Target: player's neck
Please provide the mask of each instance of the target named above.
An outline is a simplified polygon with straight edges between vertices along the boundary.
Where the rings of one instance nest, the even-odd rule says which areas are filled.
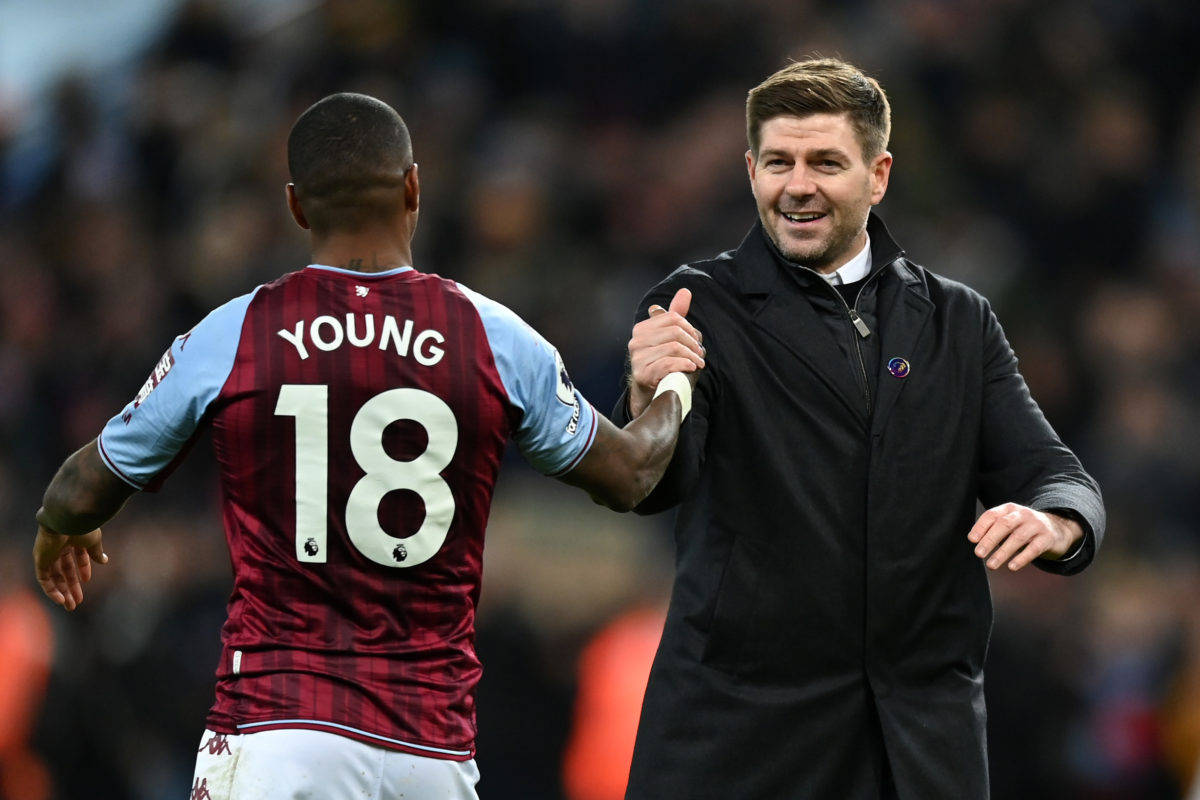
[[[406,241],[398,241],[394,236],[386,235],[374,236],[357,232],[351,235],[334,234],[324,238],[319,242],[313,241],[312,259],[314,263],[367,273],[380,272],[412,265],[411,245]]]

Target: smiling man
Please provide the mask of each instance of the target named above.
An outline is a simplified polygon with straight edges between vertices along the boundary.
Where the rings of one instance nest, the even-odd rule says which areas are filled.
[[[1001,328],[984,297],[909,260],[872,209],[886,194],[891,171],[889,103],[878,83],[844,61],[814,60],[789,65],[748,93],[746,164],[760,219],[736,250],[677,269],[643,299],[630,344],[631,380],[613,416],[623,422],[644,410],[661,377],[682,368],[685,340],[662,309],[682,287],[693,293],[689,317],[705,332],[706,368],[668,473],[637,510],[648,514],[680,504],[676,528],[677,572],[668,619],[646,692],[627,798],[657,798],[982,800],[988,796],[983,669],[991,622],[987,570],[1037,568],[1072,575],[1091,563],[1104,533],[1104,511],[1098,487],[1056,435],[1031,397]]]

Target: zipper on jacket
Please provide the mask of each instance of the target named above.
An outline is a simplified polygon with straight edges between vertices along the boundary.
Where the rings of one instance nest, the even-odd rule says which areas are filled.
[[[855,298],[854,307],[850,306],[837,288],[821,275],[821,281],[827,285],[846,310],[848,318],[858,335],[854,339],[854,344],[863,384],[866,413],[869,419],[872,408],[872,401],[870,393],[870,387],[861,346],[860,339],[868,338],[873,332],[857,311],[858,300],[864,288],[883,270],[876,270],[859,290]]]
[[[863,382],[866,413],[869,419],[872,409],[872,399],[870,393],[870,387],[860,341],[872,335],[872,331],[865,321],[858,312],[857,307],[863,292],[892,262],[888,263],[879,268],[875,269],[858,291],[852,308],[846,301],[841,292],[822,275],[820,280],[828,286],[846,310],[848,319],[858,334],[854,339],[855,350]]]
[[[869,327],[857,312],[856,308],[848,308],[849,315],[853,324],[863,339],[867,338],[871,335],[871,331]]]
[[[855,297],[853,307],[847,303],[840,291],[821,274],[807,267],[802,267],[817,275],[822,283],[829,287],[838,300],[846,310],[848,318],[858,335],[854,340],[855,349],[863,383],[866,413],[869,419],[872,409],[872,399],[870,393],[870,387],[860,341],[872,335],[872,331],[865,321],[858,312],[857,307],[864,289],[874,281],[884,270],[901,257],[902,252],[880,267],[873,269],[872,273],[861,287]]]

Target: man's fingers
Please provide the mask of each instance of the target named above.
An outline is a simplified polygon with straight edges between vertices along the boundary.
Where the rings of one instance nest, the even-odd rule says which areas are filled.
[[[88,549],[78,548],[76,558],[80,579],[84,583],[89,582],[92,576],[91,560]]]
[[[690,304],[692,299],[692,294],[690,290],[685,288],[681,288],[675,294],[669,304],[669,311],[679,314],[681,316],[686,316],[690,308]],[[649,307],[649,316],[654,317],[662,314],[667,313],[668,309],[663,309],[662,305],[654,304]]]
[[[675,294],[670,303],[669,311],[677,313],[681,316],[686,316],[690,308],[690,304],[692,299],[692,294],[689,289],[681,288]]]
[[[53,602],[61,606],[66,607],[66,599],[62,592],[56,588],[52,582],[39,580],[39,583],[45,595]]]
[[[65,548],[60,557],[68,595],[75,606],[82,602],[83,596],[81,576],[76,559],[76,547],[70,546]]]
[[[985,511],[976,522],[968,534],[968,539],[977,544],[976,554],[982,557],[991,552],[995,548],[999,541],[1020,519],[1020,507],[1010,504],[1005,504]]]
[[[1035,525],[1027,522],[1011,529],[1008,534],[987,560],[988,569],[997,570],[1006,563],[1033,539],[1037,529]]]
[[[704,349],[698,340],[687,330],[679,326],[672,326],[663,328],[652,328],[638,333],[629,343],[630,352],[634,352],[671,341],[677,341],[686,346],[702,358],[704,354]]]
[[[632,330],[632,340],[636,342],[651,332],[663,329],[669,330],[675,327],[680,328],[698,342],[702,341],[702,335],[686,318],[674,312],[662,311],[660,306],[653,306],[651,310],[650,317],[636,324]],[[653,309],[660,309],[657,314]]]
[[[96,528],[89,536],[95,535],[97,541],[91,542],[88,546],[88,555],[90,555],[92,561],[96,561],[97,564],[108,564],[108,553],[104,552],[104,540],[101,538],[100,529]]]
[[[1014,572],[1022,569],[1044,553],[1047,548],[1043,538],[1036,536],[1028,542],[1023,549],[1012,558],[1008,563],[1009,569]]]
[[[973,543],[977,543],[996,520],[1006,514],[1016,510],[1018,507],[1014,504],[1009,503],[987,509],[978,519],[968,534],[968,539]]]
[[[75,548],[71,546],[67,546],[59,555],[59,565],[61,573],[68,582],[78,582],[79,578],[78,570],[75,558]]]
[[[86,551],[89,554],[90,558],[100,564],[108,564],[108,557],[103,549],[103,545],[101,541],[97,541],[97,542],[88,547]]]
[[[676,358],[685,359],[693,363],[695,368],[704,368],[704,359],[699,355],[684,345],[676,341],[669,341],[659,345],[643,348],[632,358],[632,365],[634,380],[645,386],[647,382],[645,378],[646,370],[653,363],[663,358]]]
[[[59,572],[52,576],[51,583],[52,587],[55,592],[62,597],[61,605],[68,611],[73,610],[76,604],[72,596],[70,584],[62,573]]]

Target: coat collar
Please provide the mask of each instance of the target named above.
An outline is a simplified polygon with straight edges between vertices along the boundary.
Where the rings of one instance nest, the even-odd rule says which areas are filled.
[[[726,275],[713,274],[719,281],[746,296],[757,296],[750,306],[755,323],[786,346],[798,358],[807,363],[851,412],[866,421],[865,399],[853,373],[849,371],[828,328],[809,303],[789,300],[799,288],[787,275],[759,222],[752,228],[732,257],[720,259]],[[917,358],[927,320],[933,309],[926,284],[909,263],[881,219],[872,212],[867,222],[872,244],[873,276],[885,269],[897,280],[888,280],[887,274],[877,276],[880,325],[873,335],[879,336],[883,363],[873,367],[881,371],[873,404],[872,427],[880,431],[906,382],[886,370],[887,360],[898,356],[908,359],[915,369],[922,359]],[[806,281],[811,274],[806,272],[801,278]]]

